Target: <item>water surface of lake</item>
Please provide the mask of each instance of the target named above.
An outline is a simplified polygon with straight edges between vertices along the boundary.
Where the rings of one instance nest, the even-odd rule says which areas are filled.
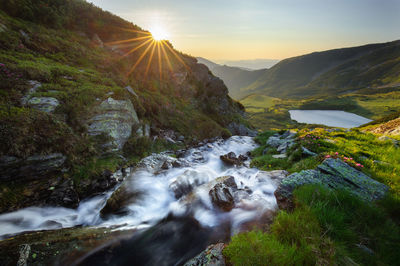
[[[333,110],[291,110],[289,111],[291,119],[296,121],[300,123],[315,124],[320,124],[328,126],[337,127],[350,128],[357,127],[361,125],[365,124],[373,120],[371,120],[355,114],[343,111]]]

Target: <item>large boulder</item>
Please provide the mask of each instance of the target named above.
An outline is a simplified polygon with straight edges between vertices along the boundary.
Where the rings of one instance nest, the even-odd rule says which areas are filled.
[[[286,153],[287,149],[288,149],[294,145],[295,145],[295,138],[294,138],[296,134],[295,132],[287,131],[281,135],[277,134],[276,134],[272,136],[267,140],[266,144],[272,147],[277,149],[277,151],[281,153],[281,154]]]
[[[19,158],[11,156],[4,156],[0,157],[0,180],[9,180],[24,179],[29,180],[46,178],[47,175],[57,173],[61,171],[65,161],[67,157],[60,153],[53,153],[48,155],[34,155],[24,159]]]
[[[235,181],[233,176],[224,176],[226,177],[221,177],[217,179],[217,184],[214,185],[209,192],[210,199],[214,206],[225,212],[231,211],[235,204],[234,193],[237,189],[237,185]]]
[[[295,173],[282,180],[282,181],[277,190],[274,192],[279,208],[284,209],[289,209],[293,208],[292,193],[294,189],[300,186],[310,184],[318,184],[330,189],[345,190],[367,201],[372,201],[382,198],[388,190],[387,186],[369,177],[360,171],[357,170],[339,159],[328,158],[314,170],[304,170],[298,173]]]
[[[135,110],[130,100],[115,100],[110,97],[94,109],[95,115],[88,120],[88,131],[89,135],[98,135],[105,134],[111,138],[111,142],[106,146],[111,146],[113,150],[120,150],[131,135],[132,131],[132,126],[139,123],[139,121]]]
[[[195,257],[184,264],[184,266],[225,266],[225,260],[223,255],[222,252],[226,244],[222,243],[217,243],[219,244],[215,244],[208,246],[205,250]]]

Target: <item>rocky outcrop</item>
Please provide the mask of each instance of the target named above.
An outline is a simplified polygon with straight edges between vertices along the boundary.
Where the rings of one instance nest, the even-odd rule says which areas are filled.
[[[184,264],[184,266],[225,266],[225,260],[223,255],[222,252],[226,244],[222,243],[217,243],[219,244],[215,244],[208,246],[205,250],[195,257]]]
[[[111,142],[105,144],[105,147],[109,147],[112,150],[120,150],[131,135],[132,131],[132,126],[139,123],[138,117],[130,100],[115,100],[110,97],[94,109],[95,115],[88,120],[88,133],[91,135],[99,135],[104,134],[111,138]]]
[[[383,123],[377,126],[375,126],[367,130],[375,134],[394,135],[400,135],[400,117],[389,121],[385,123]]]
[[[28,105],[32,106],[31,107],[47,113],[49,113],[53,112],[60,103],[59,102],[56,98],[52,97],[33,97],[28,100]]]
[[[355,169],[339,159],[328,158],[314,170],[304,170],[298,173],[295,173],[282,180],[282,181],[278,188],[274,193],[279,207],[281,209],[289,209],[293,208],[292,193],[294,189],[300,186],[310,184],[317,184],[326,187],[330,189],[345,190],[367,201],[372,201],[382,198],[388,190],[387,186],[379,182],[374,180],[363,173]]]
[[[237,189],[237,184],[236,184],[233,176],[224,176],[226,177],[221,177],[217,179],[217,184],[213,186],[209,192],[210,199],[214,206],[222,210],[227,212],[229,211],[234,207],[235,203],[234,197],[234,193]]]
[[[247,156],[241,155],[240,154],[237,158],[236,155],[234,152],[229,152],[228,154],[222,155],[220,157],[221,160],[225,163],[229,165],[236,165],[238,166],[244,164],[242,163],[248,159]]]
[[[244,125],[239,123],[233,122],[229,124],[227,128],[233,134],[231,135],[248,136],[254,137],[257,135],[257,131],[250,129]]]
[[[72,180],[67,180],[61,184],[56,187],[55,188],[52,192],[48,198],[46,202],[48,205],[55,206],[61,206],[71,208],[77,208],[79,204],[80,200],[78,194],[74,188]]]
[[[4,156],[0,157],[0,180],[7,181],[15,180],[20,179],[28,180],[37,179],[41,179],[46,178],[49,174],[53,174],[61,171],[63,165],[66,160],[66,156],[60,153],[55,153],[47,155],[34,155],[24,159],[19,158],[11,156]]]
[[[31,86],[27,93],[21,98],[21,104],[26,106],[29,100],[32,96],[42,84],[40,82],[32,80],[30,80],[29,83],[30,87]]]

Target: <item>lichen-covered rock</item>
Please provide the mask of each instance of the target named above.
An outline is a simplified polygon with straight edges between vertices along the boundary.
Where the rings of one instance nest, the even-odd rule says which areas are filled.
[[[235,203],[233,193],[236,189],[237,191],[237,186],[233,176],[225,176],[227,177],[222,177],[218,179],[217,184],[213,186],[209,192],[210,199],[214,206],[215,206],[223,211],[229,212],[234,207]]]
[[[52,97],[33,97],[28,100],[28,104],[33,108],[37,109],[44,112],[49,113],[53,112],[60,103],[59,102],[56,98]]]
[[[19,253],[19,258],[17,264],[17,266],[26,266],[28,261],[31,249],[30,245],[28,244],[24,244],[20,246]]]
[[[130,100],[115,100],[110,97],[94,109],[96,115],[89,119],[88,124],[88,133],[91,135],[99,135],[104,134],[111,137],[112,141],[109,143],[113,150],[120,150],[131,135],[132,131],[132,126],[139,123],[139,121],[135,110]]]
[[[0,180],[32,179],[38,179],[45,178],[48,174],[57,172],[61,171],[61,169],[67,157],[60,153],[54,153],[47,155],[34,155],[24,159],[19,158],[11,156],[4,156],[0,157]]]
[[[22,105],[26,105],[31,97],[32,97],[32,94],[36,92],[39,87],[41,87],[42,84],[40,82],[32,80],[30,80],[29,83],[31,87],[28,91],[21,99],[21,103]]]
[[[184,266],[222,266],[226,265],[224,257],[222,253],[223,249],[224,249],[225,245],[224,243],[217,243],[219,244],[215,244],[208,246],[205,250],[195,257],[184,264]]]
[[[273,180],[279,183],[290,174],[285,170],[274,170],[272,171],[259,171],[255,177],[259,182],[265,182],[263,181]]]
[[[281,135],[277,134],[276,134],[272,136],[267,140],[266,144],[274,148],[277,148],[277,151],[281,153],[286,153],[287,149],[291,147],[295,144],[295,140],[294,138],[296,134],[295,132],[287,131]]]
[[[291,200],[293,190],[300,186],[308,184],[318,184],[326,187],[330,189],[341,189],[346,190],[355,195],[367,201],[372,201],[382,198],[388,190],[387,186],[371,178],[342,161],[339,159],[328,158],[314,170],[304,170],[298,173],[294,173],[283,180],[274,194],[275,194],[279,208],[284,209],[289,209],[293,207]]]

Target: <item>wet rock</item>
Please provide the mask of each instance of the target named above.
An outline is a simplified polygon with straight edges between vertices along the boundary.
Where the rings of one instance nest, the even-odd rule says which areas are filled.
[[[210,177],[204,174],[194,170],[186,170],[183,174],[179,176],[169,185],[170,189],[174,192],[175,198],[179,199],[183,196],[188,194],[196,187],[208,182],[210,178]]]
[[[170,162],[166,161],[162,164],[161,169],[166,170],[170,169],[172,166],[172,164]]]
[[[217,184],[213,186],[209,192],[210,199],[214,206],[226,212],[230,211],[234,206],[235,204],[233,193],[237,189],[237,185],[236,184],[233,176],[225,176],[227,177],[222,177],[217,180]]]
[[[293,204],[291,200],[293,190],[301,185],[312,184],[318,184],[331,189],[337,189],[346,190],[366,201],[372,201],[382,198],[388,190],[387,186],[379,182],[374,180],[363,173],[348,165],[339,159],[334,159],[330,158],[326,160],[314,170],[304,170],[298,173],[295,173],[282,180],[282,181],[277,190],[274,192],[279,208],[284,209],[289,209],[293,208]]]
[[[219,244],[215,244],[208,246],[205,250],[195,257],[184,264],[184,266],[225,266],[225,260],[223,255],[222,252],[226,244],[222,243],[217,243]]]
[[[31,249],[30,245],[26,244],[24,244],[20,246],[19,253],[19,258],[17,262],[17,266],[26,266],[28,261]]]
[[[96,252],[91,252],[77,262],[76,265],[177,265],[181,265],[206,248],[211,234],[210,230],[202,227],[194,218],[188,217],[175,217],[169,216],[145,231],[139,232],[132,237],[113,241],[96,250]]]
[[[94,113],[96,114],[87,121],[88,125],[88,131],[89,135],[98,135],[105,134],[111,138],[111,142],[106,144],[110,146],[112,150],[120,150],[131,135],[132,131],[132,126],[139,123],[138,117],[130,100],[115,100],[110,97],[94,109]]]
[[[53,112],[60,103],[59,102],[56,98],[50,97],[34,97],[30,99],[29,98],[28,103],[31,107],[47,113],[49,113]]]
[[[107,201],[105,205],[100,212],[100,216],[104,219],[108,218],[111,215],[125,215],[130,212],[127,208],[128,205],[133,203],[139,199],[140,199],[141,193],[133,189],[133,185],[131,180],[126,180],[118,189],[114,191],[110,198]]]
[[[229,124],[227,128],[228,128],[232,135],[247,136],[254,137],[257,135],[257,131],[250,129],[244,125],[239,123],[233,122]]]
[[[236,154],[233,152],[229,152],[228,154],[222,155],[220,157],[221,160],[227,164],[232,165],[242,165],[244,161],[248,159],[247,157],[243,155],[239,155],[239,157],[236,157]]]
[[[163,171],[162,166],[167,163],[168,164],[173,165],[171,164],[177,160],[177,159],[170,156],[169,157],[169,153],[163,152],[164,153],[154,154],[142,159],[138,164],[139,169],[140,168],[144,168],[153,173],[156,173],[161,171],[162,169]]]
[[[61,206],[69,208],[77,208],[80,202],[78,194],[75,190],[71,181],[65,181],[54,189],[47,200],[46,203],[53,206]]]
[[[40,179],[45,177],[51,174],[59,173],[67,157],[60,153],[54,153],[47,155],[34,155],[24,159],[19,158],[11,156],[4,156],[0,157],[0,180],[11,180],[22,179],[26,180],[31,179]]]
[[[118,184],[118,182],[123,180],[123,176],[122,172],[119,172],[113,173],[109,170],[104,170],[103,173],[95,178],[82,180],[79,185],[79,194],[80,198],[84,198],[102,193],[105,191],[109,190],[114,187]]]

